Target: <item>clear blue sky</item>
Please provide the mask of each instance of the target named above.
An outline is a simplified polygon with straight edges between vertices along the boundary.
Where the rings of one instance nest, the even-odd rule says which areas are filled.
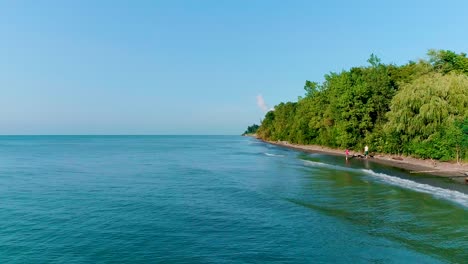
[[[218,0],[182,1],[173,0],[161,1],[14,1],[0,1],[0,134],[240,134],[249,125],[260,120],[265,113],[256,104],[257,95],[262,94],[266,103],[271,107],[280,102],[295,100],[302,94],[305,80],[322,81],[325,73],[365,64],[370,54],[375,53],[383,62],[400,64],[423,57],[429,48],[468,52],[468,1],[279,1],[222,1]]]

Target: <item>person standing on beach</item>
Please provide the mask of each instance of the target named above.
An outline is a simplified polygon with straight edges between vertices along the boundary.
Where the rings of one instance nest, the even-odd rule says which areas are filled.
[[[366,145],[364,149],[364,153],[366,160],[368,156],[368,151],[369,149],[367,145]]]
[[[348,159],[349,151],[348,147],[345,151],[346,159],[347,161]]]

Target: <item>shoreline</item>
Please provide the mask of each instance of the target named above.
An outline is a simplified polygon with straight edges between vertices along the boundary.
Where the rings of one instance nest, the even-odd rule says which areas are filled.
[[[433,160],[424,160],[411,157],[375,153],[373,157],[368,158],[369,161],[378,163],[393,167],[403,169],[413,174],[417,174],[422,173],[445,178],[448,178],[456,182],[464,184],[468,184],[468,163],[456,163],[444,162]],[[255,135],[248,135],[266,143],[274,145],[311,153],[322,153],[332,155],[343,156],[345,159],[345,150],[338,149],[334,149],[317,145],[303,145],[290,143],[286,141],[269,141],[259,138]],[[350,157],[360,159],[363,153],[355,151],[350,151]]]

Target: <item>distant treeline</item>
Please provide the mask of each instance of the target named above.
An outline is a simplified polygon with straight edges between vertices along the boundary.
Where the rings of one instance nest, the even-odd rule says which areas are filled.
[[[254,124],[250,126],[248,126],[247,130],[242,134],[244,135],[251,134],[255,134],[259,128],[259,125],[255,124]]]
[[[302,144],[316,144],[336,148],[348,148],[360,151],[368,144],[371,152],[411,155],[417,157],[444,160],[468,160],[468,59],[465,53],[458,54],[447,50],[429,50],[427,60],[411,61],[404,65],[383,64],[373,53],[368,61],[370,65],[366,67],[354,67],[349,70],[325,75],[325,81],[321,83],[306,81],[304,89],[307,93],[296,102],[281,103],[267,113],[256,133],[261,139],[286,141]]]

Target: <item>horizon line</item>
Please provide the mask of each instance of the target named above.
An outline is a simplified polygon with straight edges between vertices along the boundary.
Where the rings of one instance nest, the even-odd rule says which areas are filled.
[[[241,132],[240,134],[0,134],[0,137],[11,136],[241,136]]]

